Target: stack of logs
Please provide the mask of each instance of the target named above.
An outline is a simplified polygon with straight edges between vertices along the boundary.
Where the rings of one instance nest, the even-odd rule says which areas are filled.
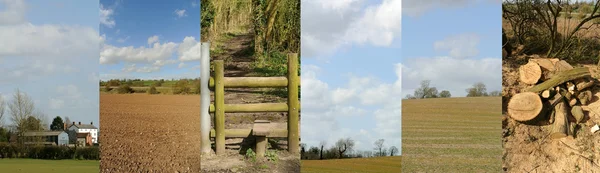
[[[593,78],[588,67],[581,67],[575,68],[563,60],[555,59],[535,58],[537,59],[530,59],[528,63],[519,67],[519,76],[520,82],[533,86],[513,96],[508,103],[508,115],[515,120],[527,124],[546,124],[542,122],[547,122],[552,125],[550,137],[554,139],[566,137],[573,134],[574,129],[578,123],[582,123],[584,119],[584,114],[581,106],[589,104],[593,96],[592,90],[596,85],[597,79]]]

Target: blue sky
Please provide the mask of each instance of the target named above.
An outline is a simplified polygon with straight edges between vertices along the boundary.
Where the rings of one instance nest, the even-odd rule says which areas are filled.
[[[99,53],[98,20],[98,12],[99,4],[95,1],[63,0],[48,1],[42,0],[7,0],[0,2],[0,37],[3,41],[0,45],[0,75],[0,82],[0,96],[9,103],[17,89],[29,95],[34,102],[36,110],[42,112],[46,115],[45,120],[48,124],[55,116],[69,117],[71,121],[99,124],[98,101],[98,67],[97,58]],[[2,121],[6,125],[13,124],[7,109]]]
[[[301,28],[302,36],[302,111],[301,128],[302,142],[310,146],[317,146],[322,142],[326,142],[326,148],[333,146],[338,139],[350,137],[356,142],[355,151],[372,151],[376,140],[383,139],[386,148],[393,146],[401,149],[401,140],[400,131],[401,127],[400,58],[401,52],[400,45],[401,5],[400,0],[385,0],[371,1],[361,0],[339,1],[314,1],[302,0]]]
[[[183,0],[173,1],[151,0],[100,0],[101,13],[100,18],[100,33],[104,38],[100,60],[100,76],[102,80],[117,78],[135,78],[148,79],[195,78],[199,76],[199,38],[200,30],[199,17],[200,11],[199,0]]]
[[[467,96],[465,90],[477,82],[483,82],[487,87],[487,91],[501,91],[501,85],[501,35],[501,10],[500,1],[472,0],[457,2],[448,1],[432,2],[406,1],[405,12],[402,23],[403,29],[402,49],[403,75],[403,95],[412,94],[422,80],[431,80],[431,85],[437,87],[438,91],[449,90],[453,96],[458,97]]]

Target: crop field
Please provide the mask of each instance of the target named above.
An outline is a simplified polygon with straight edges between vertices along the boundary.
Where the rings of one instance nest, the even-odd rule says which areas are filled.
[[[367,158],[345,159],[321,160],[301,160],[302,167],[301,172],[304,173],[345,173],[350,172],[373,173],[401,172],[401,156],[394,156],[392,157],[377,157]]]
[[[502,130],[501,123],[501,108],[502,104],[501,97],[472,97],[468,98],[447,98],[402,100],[402,142],[403,172],[501,172],[502,147],[500,138]]]
[[[99,172],[99,161],[81,160],[49,160],[27,159],[0,159],[0,164],[1,172],[23,173],[36,172],[54,173],[73,172],[80,172],[84,173],[91,172]]]
[[[102,133],[100,133],[101,149],[101,168],[103,172],[147,172],[151,171],[184,172],[200,172],[200,111],[199,107],[200,101],[198,95],[159,95],[137,94],[100,94],[100,120],[102,124]]]

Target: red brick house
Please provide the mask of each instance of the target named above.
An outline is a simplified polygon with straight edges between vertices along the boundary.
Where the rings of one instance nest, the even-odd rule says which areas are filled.
[[[77,146],[91,146],[93,145],[92,141],[92,137],[90,133],[77,133]]]

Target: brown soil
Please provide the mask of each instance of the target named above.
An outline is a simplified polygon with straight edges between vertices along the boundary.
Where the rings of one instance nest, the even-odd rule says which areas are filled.
[[[200,172],[200,125],[199,111],[200,100],[198,95],[185,96],[177,95],[117,94],[100,94],[100,119],[102,126],[100,135],[101,147],[101,172]]]
[[[527,85],[520,83],[518,76],[518,67],[526,63],[531,56],[516,56],[503,60],[503,111],[504,115],[503,122],[503,171],[508,172],[596,172],[600,171],[600,157],[599,153],[600,141],[600,133],[591,134],[590,128],[597,123],[600,123],[600,103],[597,95],[588,106],[583,106],[585,111],[586,117],[584,123],[580,123],[575,131],[575,135],[566,138],[558,139],[552,139],[548,137],[551,129],[551,125],[529,125],[520,123],[512,119],[506,115],[506,105],[511,96],[527,88]]]

